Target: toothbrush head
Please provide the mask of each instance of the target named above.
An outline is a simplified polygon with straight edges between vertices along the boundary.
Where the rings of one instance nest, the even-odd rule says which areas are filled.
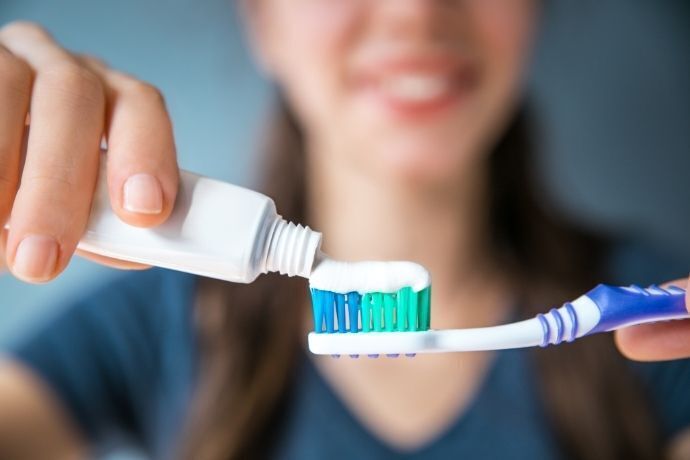
[[[335,356],[348,354],[354,357],[362,353],[377,357],[382,345],[384,352],[393,355],[412,349],[400,346],[399,340],[420,340],[420,333],[430,329],[430,276],[428,271],[419,264],[403,261],[380,261],[346,262],[333,260],[322,254],[310,275],[310,288],[313,308],[314,332],[309,334],[309,349],[316,354],[329,354]],[[387,346],[382,336],[393,335],[392,340],[388,339]]]
[[[393,293],[374,292],[361,294],[355,291],[344,294],[314,288],[310,288],[311,294],[314,319],[314,333],[349,333],[421,331],[429,329],[430,321],[430,285],[420,291],[416,292],[410,287],[404,287]]]
[[[312,352],[322,354],[318,346],[319,338],[313,335],[334,334],[368,334],[379,335],[376,333],[411,333],[430,330],[430,299],[431,289],[430,285],[416,292],[410,286],[401,288],[395,292],[373,292],[361,293],[354,291],[345,294],[321,289],[311,288],[311,293],[314,323],[314,332],[310,334],[309,343]],[[347,338],[343,337],[343,348],[335,351],[347,352]],[[341,353],[327,353],[337,357]],[[392,353],[388,356],[394,356],[398,353]],[[358,354],[349,354],[357,358]]]

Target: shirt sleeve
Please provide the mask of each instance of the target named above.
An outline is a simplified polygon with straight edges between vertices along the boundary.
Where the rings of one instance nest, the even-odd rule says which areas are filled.
[[[144,272],[131,272],[94,290],[82,299],[60,310],[58,315],[10,348],[10,356],[24,364],[43,380],[68,410],[87,439],[93,444],[105,438],[110,431],[126,432],[134,441],[144,445],[149,442],[160,414],[161,397],[181,393],[170,387],[171,381],[178,385],[190,381],[192,338],[190,317],[194,290],[194,278],[187,275],[155,269]],[[171,362],[170,355],[177,355]]]

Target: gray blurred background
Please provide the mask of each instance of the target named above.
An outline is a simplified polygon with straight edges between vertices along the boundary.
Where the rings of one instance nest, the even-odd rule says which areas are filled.
[[[595,0],[572,1],[547,1],[544,25],[530,79],[531,98],[542,123],[541,163],[550,196],[563,210],[590,226],[620,235],[677,264],[637,267],[634,254],[622,255],[619,263],[630,266],[630,281],[648,277],[685,276],[690,268],[690,5],[687,1]],[[256,176],[253,162],[262,120],[270,107],[270,86],[257,73],[248,56],[232,0],[118,0],[0,0],[0,25],[19,18],[39,22],[49,29],[67,48],[100,56],[112,66],[134,74],[158,86],[165,94],[174,123],[181,165],[190,170],[249,186]],[[59,280],[46,286],[27,286],[6,275],[0,275],[0,347],[54,311],[55,305],[78,293],[83,285],[102,282],[113,271],[82,261],[75,261]]]

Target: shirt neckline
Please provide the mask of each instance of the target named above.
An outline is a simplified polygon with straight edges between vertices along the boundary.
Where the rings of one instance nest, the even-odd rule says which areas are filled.
[[[309,378],[314,382],[316,394],[311,396],[317,398],[324,404],[329,412],[341,418],[339,422],[341,430],[358,439],[358,443],[367,445],[371,452],[378,452],[382,455],[408,458],[427,458],[433,451],[446,442],[456,438],[456,433],[475,418],[478,409],[488,397],[497,379],[497,375],[505,358],[506,353],[498,350],[490,359],[489,363],[474,394],[466,405],[459,410],[447,425],[427,441],[412,449],[399,449],[380,438],[365,426],[333,389],[325,377],[321,375],[314,362],[305,353],[306,368]]]

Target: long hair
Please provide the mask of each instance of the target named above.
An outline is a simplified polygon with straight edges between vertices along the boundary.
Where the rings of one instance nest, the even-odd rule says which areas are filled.
[[[267,274],[251,285],[236,285],[210,280],[201,280],[196,310],[201,360],[198,390],[182,452],[183,459],[207,460],[265,458],[270,452],[272,436],[278,429],[303,340],[300,334],[304,315],[296,314],[305,303],[307,290],[303,281]],[[516,117],[490,156],[490,222],[495,253],[514,275],[515,292],[518,297],[518,316],[526,318],[585,292],[601,279],[602,241],[576,229],[550,211],[541,195],[533,169],[530,126],[523,110]],[[661,441],[648,403],[641,388],[615,349],[611,337],[602,335],[550,349],[530,351],[538,372],[539,391],[554,435],[567,458],[589,460],[606,458],[653,459],[659,456]],[[280,104],[269,137],[267,160],[262,191],[275,199],[278,209],[289,220],[307,223],[305,209],[306,194],[304,140],[298,125],[285,104]]]

